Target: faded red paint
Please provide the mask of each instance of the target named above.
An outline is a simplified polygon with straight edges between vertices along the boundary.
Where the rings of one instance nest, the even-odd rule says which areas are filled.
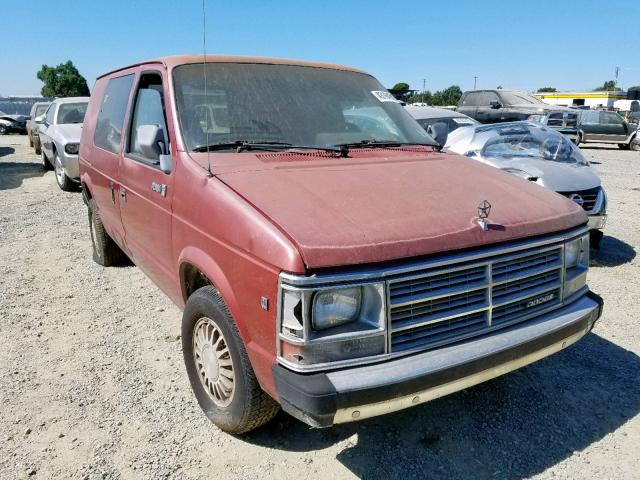
[[[177,64],[202,62],[202,55],[163,58],[117,70],[116,76],[150,70],[162,72],[168,126],[174,164],[173,171],[167,175],[155,168],[97,148],[93,144],[96,119],[109,74],[98,78],[86,116],[79,153],[81,180],[87,194],[95,198],[108,233],[176,304],[184,306],[182,271],[190,264],[205,274],[222,294],[245,342],[254,369],[263,389],[277,398],[270,369],[275,360],[275,309],[279,272],[304,273],[314,269],[387,262],[511,240],[563,230],[586,223],[585,211],[566,198],[499,170],[462,157],[418,149],[353,150],[349,158],[283,154],[224,153],[196,154],[185,152],[174,109],[171,71]],[[315,67],[348,69],[344,67],[286,60],[209,56],[207,61],[310,65]],[[493,205],[490,221],[503,227],[483,232],[474,221],[479,202],[486,199]],[[151,181],[168,185],[167,196],[161,199],[150,190]],[[260,307],[261,295],[271,299],[271,307],[267,312]],[[119,202],[118,192],[121,186],[127,191],[127,202]],[[215,176],[207,176],[207,158]]]

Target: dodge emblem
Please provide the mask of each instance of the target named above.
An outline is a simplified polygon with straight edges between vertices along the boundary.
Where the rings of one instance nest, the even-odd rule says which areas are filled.
[[[487,219],[489,216],[491,209],[491,204],[487,200],[483,200],[478,206],[478,223],[484,232],[489,229],[489,225]]]

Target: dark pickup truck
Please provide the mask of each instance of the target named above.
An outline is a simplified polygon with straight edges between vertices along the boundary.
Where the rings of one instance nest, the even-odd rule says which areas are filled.
[[[572,110],[565,107],[552,106],[542,102],[527,92],[513,90],[498,89],[494,90],[480,90],[468,91],[463,94],[455,110],[473,118],[481,123],[497,123],[526,120],[533,115],[545,115],[552,112],[564,112],[574,114]],[[575,121],[578,117],[573,117],[573,125],[564,125],[576,127]],[[568,118],[569,124],[572,118]]]

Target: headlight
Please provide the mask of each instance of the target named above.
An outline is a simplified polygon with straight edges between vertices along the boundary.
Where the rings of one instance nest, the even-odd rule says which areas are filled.
[[[79,144],[77,143],[69,143],[65,145],[65,152],[69,154],[77,154],[79,150]]]
[[[332,287],[288,285],[281,282],[278,318],[278,358],[291,368],[301,370],[310,370],[354,359],[385,354],[387,342],[386,321],[386,297],[383,283],[367,283]]]
[[[360,287],[353,287],[344,289],[323,291],[316,294],[313,303],[312,321],[314,330],[322,330],[347,323],[357,319],[361,307],[362,295]]]
[[[564,285],[564,299],[569,297],[586,286],[586,280],[589,262],[589,235],[587,234],[579,238],[571,240],[565,244],[564,251],[565,278]]]

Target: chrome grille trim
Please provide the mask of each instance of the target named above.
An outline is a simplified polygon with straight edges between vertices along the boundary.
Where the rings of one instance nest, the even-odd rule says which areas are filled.
[[[530,312],[543,309],[561,301],[563,274],[563,244],[525,249],[519,252],[495,255],[477,262],[470,262],[447,269],[428,269],[409,276],[397,276],[388,280],[389,340],[390,352],[432,348],[475,335],[483,334],[495,328],[514,323]],[[483,318],[483,327],[478,326],[479,315]],[[452,283],[452,287],[443,284],[447,279]],[[464,282],[471,279],[472,287]]]

